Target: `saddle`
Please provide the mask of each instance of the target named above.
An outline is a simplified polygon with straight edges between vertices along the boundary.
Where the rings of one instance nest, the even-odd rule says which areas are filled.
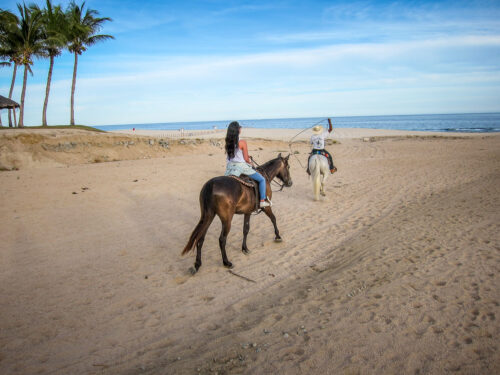
[[[260,202],[259,187],[257,182],[248,176],[243,174],[239,177],[232,175],[227,176],[234,179],[235,179],[243,185],[248,187],[253,188],[256,199],[255,201],[256,201],[255,211],[258,211],[260,208]]]

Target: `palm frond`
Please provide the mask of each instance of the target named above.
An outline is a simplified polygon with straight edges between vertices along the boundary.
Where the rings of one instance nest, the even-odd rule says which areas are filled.
[[[85,1],[79,6],[72,0],[67,12],[68,16],[69,28],[68,37],[69,41],[68,45],[68,49],[72,52],[80,54],[85,51],[87,47],[91,46],[99,42],[109,39],[114,39],[114,36],[103,34],[97,34],[102,28],[104,23],[113,20],[108,17],[98,17],[99,13],[97,10],[91,9],[85,9]]]
[[[86,45],[91,46],[99,42],[104,41],[110,39],[115,39],[114,36],[110,35],[106,35],[100,34],[102,35],[96,35],[92,36],[86,41]]]

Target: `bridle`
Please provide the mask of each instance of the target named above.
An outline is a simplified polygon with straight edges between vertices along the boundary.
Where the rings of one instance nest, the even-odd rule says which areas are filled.
[[[271,187],[272,192],[281,192],[286,185],[284,181],[282,184],[281,184],[273,179],[270,179],[269,175],[267,173],[262,167],[260,164],[259,164],[250,156],[251,161],[257,165],[257,169],[258,171],[263,173],[265,178],[271,184],[273,183],[279,187],[281,188],[278,190],[272,190],[272,188]]]

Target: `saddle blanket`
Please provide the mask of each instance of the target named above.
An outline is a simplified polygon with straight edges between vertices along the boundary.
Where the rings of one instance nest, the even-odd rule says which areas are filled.
[[[248,180],[243,179],[243,178],[232,175],[226,176],[232,178],[236,180],[242,184],[249,187],[254,187],[256,183],[248,177],[247,176]]]
[[[311,153],[311,155],[315,155],[315,154],[324,156],[324,157],[328,158],[328,152],[324,150],[312,150]]]

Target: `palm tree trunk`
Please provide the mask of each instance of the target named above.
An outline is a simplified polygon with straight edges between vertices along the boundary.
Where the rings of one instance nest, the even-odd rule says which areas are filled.
[[[28,64],[24,64],[24,65],[23,86],[21,95],[20,112],[18,127],[23,128],[24,126],[24,105],[25,97],[27,82]]]
[[[48,102],[50,90],[51,80],[54,62],[54,56],[50,55],[50,62],[48,75],[46,87],[46,92],[43,110],[42,121],[42,126],[46,127],[47,125],[47,117],[46,117]]]
[[[9,99],[12,99],[12,96],[15,82],[17,70],[18,63],[14,62],[14,66],[13,73],[10,90],[9,93]],[[9,108],[8,112],[9,126],[10,127],[14,126],[12,125],[11,110]],[[12,110],[15,111],[15,108]]]
[[[70,125],[75,125],[74,114],[74,95],[76,83],[76,79],[78,60],[78,54],[79,53],[75,52],[74,66],[72,83],[71,94],[71,116]]]

